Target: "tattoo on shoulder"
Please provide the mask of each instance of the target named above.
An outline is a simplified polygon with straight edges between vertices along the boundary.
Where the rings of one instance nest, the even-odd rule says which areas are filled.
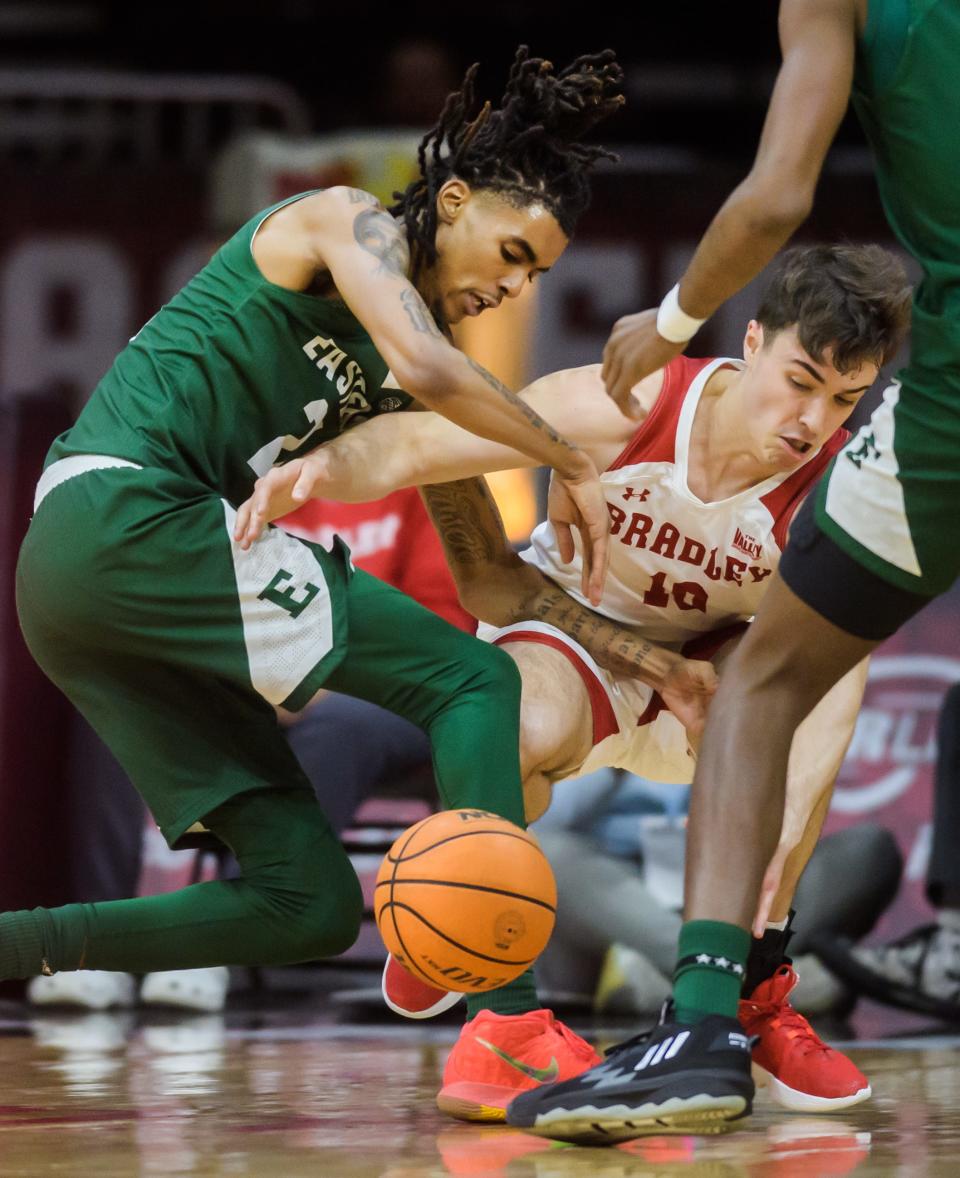
[[[350,204],[364,204],[368,205],[379,206],[380,203],[375,196],[364,190],[351,187],[346,188]]]
[[[400,301],[415,331],[439,338],[443,338],[443,333],[431,313],[423,299],[413,287],[407,287],[401,292]]]
[[[385,272],[398,277],[404,277],[409,259],[409,250],[404,233],[393,218],[381,206],[364,208],[354,219],[354,237],[359,245],[379,261],[378,272]]]
[[[484,367],[470,357],[466,355],[467,362],[472,369],[520,411],[530,424],[547,435],[552,442],[570,448],[570,443],[562,437],[528,405],[526,401],[516,395]]]
[[[495,534],[491,527],[493,521],[500,524],[500,516],[484,479],[477,478],[427,486],[420,488],[432,519],[450,558],[459,564],[476,565],[492,561],[499,555],[506,542],[502,534]]]

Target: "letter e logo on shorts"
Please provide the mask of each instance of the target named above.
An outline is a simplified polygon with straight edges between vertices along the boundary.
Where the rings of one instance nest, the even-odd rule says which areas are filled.
[[[296,619],[314,599],[320,591],[318,586],[308,581],[302,585],[302,596],[297,597],[298,587],[292,583],[281,589],[285,582],[292,582],[292,574],[281,567],[266,587],[257,595],[259,599],[269,601],[283,609],[290,614],[291,618]]]

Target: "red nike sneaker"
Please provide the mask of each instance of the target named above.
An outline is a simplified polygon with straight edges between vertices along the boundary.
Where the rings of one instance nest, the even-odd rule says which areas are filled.
[[[414,1019],[425,1019],[434,1017],[449,1009],[463,997],[462,993],[434,987],[414,976],[390,954],[387,958],[382,977],[382,992],[385,1003],[394,1012],[404,1017]]]
[[[542,1009],[519,1015],[501,1015],[483,1010],[464,1025],[446,1063],[442,1087],[437,1097],[438,1109],[462,1121],[505,1121],[506,1105],[518,1094],[543,1084],[570,1079],[601,1062],[600,1057],[585,1041],[554,1017],[550,1010]]]
[[[826,1045],[814,1031],[806,1019],[789,1004],[789,995],[799,979],[796,972],[790,965],[783,965],[767,980],[759,984],[750,996],[739,1003],[738,1018],[747,1034],[759,1036],[752,1053],[754,1071],[760,1073],[758,1084],[768,1084],[771,1098],[783,1107],[794,1111],[821,1112],[846,1108],[866,1100],[872,1093],[867,1077],[846,1056]]]

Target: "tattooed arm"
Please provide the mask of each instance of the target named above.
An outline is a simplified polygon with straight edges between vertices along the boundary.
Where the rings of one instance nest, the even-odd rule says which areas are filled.
[[[314,496],[346,502],[361,502],[380,498],[400,488],[464,479],[481,473],[534,466],[534,462],[517,449],[496,443],[465,430],[433,411],[379,415],[352,427],[314,451],[316,467]],[[523,400],[579,445],[604,469],[623,449],[636,429],[636,423],[622,416],[604,390],[598,364],[547,374],[532,383],[519,393]],[[660,391],[660,373],[637,390],[646,409],[653,403]]]
[[[437,325],[437,319],[408,278],[410,255],[405,231],[378,202],[365,200],[358,190],[337,187],[304,197],[274,212],[263,224],[251,243],[255,260],[267,279],[292,289],[305,290],[321,275],[327,275],[369,334],[401,387],[424,404],[471,432],[516,449],[533,460],[554,467],[579,519],[585,557],[585,587],[592,601],[599,601],[606,564],[609,520],[595,465],[587,454],[555,431],[547,422],[485,369],[452,346]],[[270,516],[273,483],[301,476],[299,467],[273,479],[238,517],[236,537],[247,548]],[[294,502],[309,495],[309,468],[303,481],[290,486]]]
[[[370,334],[401,387],[423,403],[472,432],[516,448],[538,463],[552,466],[565,478],[581,478],[592,469],[592,462],[485,369],[452,346],[438,325],[439,308],[429,308],[407,277],[411,262],[405,230],[377,201],[356,189],[332,188],[300,199],[270,215],[253,240],[253,253],[259,267],[271,282],[305,291],[321,273],[329,273],[338,292]]]
[[[631,628],[604,617],[582,605],[543,574],[514,553],[506,537],[499,511],[483,477],[420,488],[422,497],[443,545],[446,559],[456,582],[461,603],[471,614],[492,625],[503,626],[528,619],[548,623],[574,638],[601,667],[621,675],[632,677],[657,689],[693,737],[698,735],[717,679],[710,664],[691,660],[648,641]]]

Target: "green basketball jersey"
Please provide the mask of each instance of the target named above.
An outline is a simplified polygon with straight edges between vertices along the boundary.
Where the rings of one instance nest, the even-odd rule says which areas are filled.
[[[254,479],[275,465],[296,457],[374,414],[405,408],[412,398],[395,388],[383,388],[388,369],[366,331],[345,303],[285,289],[264,279],[252,255],[253,236],[267,215],[305,193],[257,214],[232,237],[188,284],[144,326],[121,353],[97,387],[75,425],[55,442],[47,463],[74,454],[105,454],[180,473],[238,503],[249,495]]]
[[[960,368],[960,87],[956,81],[960,54],[960,4],[953,0],[869,0],[867,26],[858,46],[852,101],[875,154],[878,185],[887,217],[898,238],[923,267],[924,277],[916,292],[912,340],[913,361],[929,369]]]

